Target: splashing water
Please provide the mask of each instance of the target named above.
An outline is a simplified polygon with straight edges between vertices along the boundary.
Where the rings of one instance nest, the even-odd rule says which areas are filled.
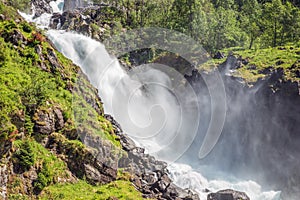
[[[31,7],[32,13],[33,14],[27,14],[19,11],[19,13],[26,21],[35,23],[38,27],[44,29],[49,27],[50,22],[52,15],[52,13],[44,13],[40,16],[39,17],[35,17],[36,11],[35,12],[35,7],[32,3],[32,9]],[[53,13],[61,13],[63,12],[63,8],[64,0],[58,0],[54,1],[52,1],[48,4],[52,7]]]
[[[245,192],[249,196],[251,200],[280,200],[280,192],[272,191],[263,192],[261,186],[255,182],[250,180],[246,181],[233,180],[229,181],[213,179],[214,180],[209,180],[202,176],[198,170],[192,169],[192,167],[188,165],[183,164],[171,163],[168,168],[171,173],[171,177],[177,185],[183,188],[189,188],[195,191],[200,195],[200,199],[206,199],[207,195],[211,192],[216,192],[220,190],[227,189],[231,189]],[[228,180],[233,178],[227,178]]]

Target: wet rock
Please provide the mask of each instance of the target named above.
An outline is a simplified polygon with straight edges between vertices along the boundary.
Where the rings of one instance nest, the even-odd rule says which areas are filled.
[[[243,192],[236,191],[228,189],[229,190],[223,190],[219,191],[216,193],[212,193],[207,196],[207,200],[250,200],[250,198]]]
[[[51,18],[50,25],[48,26],[52,29],[60,29],[62,17],[63,16],[59,13],[54,13]]]
[[[35,18],[40,16],[44,13],[49,13],[50,15],[53,11],[52,8],[49,4],[51,0],[32,0],[32,4],[34,5],[35,9],[35,16],[34,16]]]
[[[172,200],[177,199],[186,199],[197,200],[199,199],[198,195],[188,191],[184,190],[173,184],[171,179],[168,177],[167,163],[157,160],[152,156],[145,154],[144,149],[136,146],[134,142],[128,136],[123,133],[121,128],[119,124],[109,115],[105,115],[105,118],[111,122],[116,129],[115,133],[120,137],[120,142],[123,148],[129,156],[120,158],[118,167],[123,168],[130,173],[134,175],[131,181],[136,187],[139,191],[143,193],[143,198],[162,199],[168,199]]]

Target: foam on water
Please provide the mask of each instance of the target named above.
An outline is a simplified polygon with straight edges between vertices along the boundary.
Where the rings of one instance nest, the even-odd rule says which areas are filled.
[[[168,168],[171,173],[172,178],[177,185],[183,188],[189,188],[195,191],[200,195],[200,199],[206,199],[207,195],[211,192],[215,192],[226,189],[231,189],[245,192],[249,196],[251,200],[280,200],[280,192],[276,191],[263,191],[261,186],[257,183],[251,180],[245,181],[241,181],[237,180],[233,181],[219,180],[215,179],[209,180],[197,171],[190,166],[183,164],[173,163],[169,164]]]

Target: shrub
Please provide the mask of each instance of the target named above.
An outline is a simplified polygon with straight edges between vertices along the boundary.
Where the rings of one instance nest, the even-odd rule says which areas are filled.
[[[52,176],[49,168],[47,164],[45,163],[43,163],[43,166],[41,170],[38,174],[38,178],[37,179],[34,183],[34,187],[35,189],[38,193],[43,190],[43,188],[49,185],[52,181]]]
[[[22,170],[26,171],[30,169],[30,167],[34,165],[35,157],[34,151],[32,146],[30,142],[27,140],[20,145],[19,149],[15,152],[14,157],[15,158],[14,161],[15,161],[14,164],[17,165]]]

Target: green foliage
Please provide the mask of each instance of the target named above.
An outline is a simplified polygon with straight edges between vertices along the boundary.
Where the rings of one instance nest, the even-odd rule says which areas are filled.
[[[92,186],[83,181],[80,181],[74,184],[59,184],[47,187],[43,191],[40,196],[40,199],[44,200],[49,199],[57,200],[60,199],[77,199],[96,200],[94,199],[101,200],[105,200],[111,197],[115,197],[119,199],[126,200],[139,200],[143,199],[141,195],[134,187],[131,182],[122,180],[118,180],[109,184],[101,186]]]
[[[239,46],[247,48],[266,48],[270,46],[284,45],[290,42],[298,41],[300,37],[300,9],[294,6],[294,2],[278,0],[271,1],[245,0],[240,1],[234,0],[165,0],[161,1],[155,0],[115,0],[105,2],[122,9],[124,13],[122,18],[123,26],[127,28],[134,28],[148,26],[158,26],[171,29],[176,30],[191,36],[202,44],[207,51],[212,53],[218,50],[225,48]]]
[[[38,178],[37,179],[34,183],[35,190],[40,191],[42,191],[43,188],[47,186],[52,182],[52,178],[53,178],[50,170],[48,166],[48,163],[43,163],[43,167],[42,168],[38,174]]]
[[[65,163],[44,147],[31,138],[24,140],[18,140],[14,141],[13,145],[17,150],[13,155],[14,169],[18,169],[20,173],[24,174],[29,169],[37,171],[38,175],[36,180],[33,181],[34,192],[38,194],[42,189],[50,184],[57,183],[59,179],[65,179],[69,178],[67,171],[67,167]],[[11,195],[10,199],[27,199],[25,195],[17,195],[20,194],[24,194],[24,180],[22,176],[21,177],[16,174],[11,177],[12,184],[8,187]]]
[[[18,147],[19,149],[15,152],[14,157],[14,164],[19,166],[19,167],[25,171],[29,170],[31,166],[33,166],[35,162],[35,158],[36,156],[33,148],[34,148],[30,142],[31,141],[26,140],[25,141],[18,145]]]
[[[11,200],[29,200],[30,198],[24,195],[20,194],[9,194],[8,199]]]

